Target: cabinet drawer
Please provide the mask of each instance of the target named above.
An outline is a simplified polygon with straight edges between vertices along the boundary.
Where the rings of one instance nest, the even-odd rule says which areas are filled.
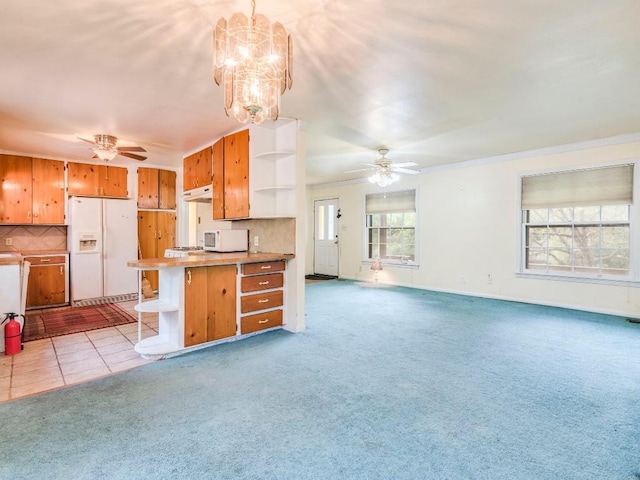
[[[55,256],[30,256],[24,257],[24,260],[30,262],[32,266],[36,266],[40,264],[46,265],[51,264],[65,264],[65,256],[63,255]]]
[[[271,292],[248,295],[241,298],[241,313],[245,313],[260,310],[277,307],[283,305],[283,291],[281,290]]]
[[[242,267],[242,273],[248,275],[267,273],[285,270],[285,261],[283,260],[281,261],[266,262],[243,264]]]
[[[283,286],[283,273],[276,273],[274,274],[260,275],[245,277],[241,278],[241,292],[243,293],[278,288]]]
[[[246,316],[241,318],[241,334],[245,334],[277,326],[282,325],[283,321],[283,311],[279,308],[278,310]]]

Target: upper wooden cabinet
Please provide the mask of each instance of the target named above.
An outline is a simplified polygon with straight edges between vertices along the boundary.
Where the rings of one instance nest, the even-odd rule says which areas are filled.
[[[215,143],[212,148],[213,178],[213,196],[212,215],[215,220],[224,219],[296,217],[297,147],[297,123],[289,121],[280,121],[277,128],[255,126],[224,137]]]
[[[206,147],[200,151],[188,156],[183,159],[183,190],[186,191],[212,184],[212,174],[211,147]]]
[[[152,209],[170,209],[172,210],[176,208],[176,173],[172,171],[153,168],[141,168],[138,169],[138,207]]]
[[[249,130],[244,130],[225,137],[214,144],[213,149],[213,219],[236,219],[249,217]]]
[[[0,155],[0,181],[3,185],[0,189],[0,223],[9,224],[64,224],[65,219],[64,210],[64,162],[60,161],[10,155]]]
[[[128,177],[128,172],[127,168],[114,166],[68,162],[68,194],[75,195],[99,197],[107,197],[128,198],[128,193],[127,185]]]

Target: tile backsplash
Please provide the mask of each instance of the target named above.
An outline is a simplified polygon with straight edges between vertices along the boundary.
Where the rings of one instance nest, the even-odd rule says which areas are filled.
[[[0,225],[0,252],[18,252],[38,250],[67,250],[67,226],[48,226],[26,225],[19,226],[11,225]],[[7,239],[10,239],[11,245],[7,245]]]

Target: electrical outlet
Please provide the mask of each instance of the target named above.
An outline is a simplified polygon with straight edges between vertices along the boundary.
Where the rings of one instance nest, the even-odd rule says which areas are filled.
[[[7,237],[5,240],[5,245],[10,246],[12,246],[12,238]]]
[[[256,235],[255,234],[253,241],[253,245],[256,247],[260,246],[259,245],[259,237]]]
[[[488,274],[487,281],[488,284],[492,284],[492,275],[490,274]]]
[[[461,275],[460,278],[460,282],[463,284],[467,283],[466,282],[465,276],[463,275]]]

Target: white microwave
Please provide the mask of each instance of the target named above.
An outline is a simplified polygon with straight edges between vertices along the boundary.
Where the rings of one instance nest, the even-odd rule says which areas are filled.
[[[205,231],[203,234],[203,247],[205,251],[220,252],[225,252],[248,251],[248,230],[243,229],[241,230],[217,230]]]

